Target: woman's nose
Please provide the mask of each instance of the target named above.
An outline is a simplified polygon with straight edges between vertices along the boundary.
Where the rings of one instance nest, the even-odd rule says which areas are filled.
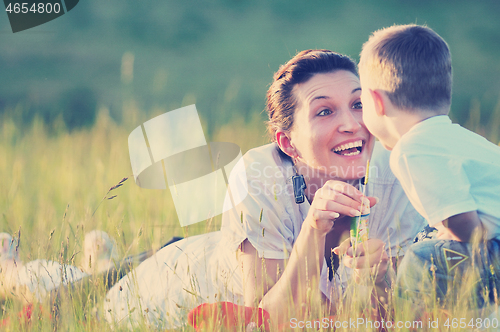
[[[342,116],[340,120],[341,122],[338,128],[339,132],[350,133],[356,133],[361,127],[361,125],[354,115],[352,111],[349,109],[350,110],[345,110],[342,112]]]

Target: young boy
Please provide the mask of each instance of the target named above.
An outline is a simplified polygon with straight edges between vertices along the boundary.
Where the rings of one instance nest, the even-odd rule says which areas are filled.
[[[435,291],[438,297],[443,298],[447,291],[448,281],[453,280],[453,276],[471,266],[477,267],[482,283],[477,283],[477,289],[486,287],[491,301],[494,295],[493,288],[497,287],[500,295],[500,225],[500,148],[478,135],[456,124],[452,124],[448,116],[451,102],[452,78],[451,56],[446,42],[430,28],[416,25],[401,25],[376,31],[363,46],[359,67],[362,90],[363,120],[367,127],[391,153],[390,166],[416,210],[428,221],[429,225],[438,229],[437,239],[417,243],[410,247],[398,269],[398,284],[403,292],[411,296]],[[479,244],[481,255],[473,255],[471,243],[474,234],[486,241]],[[479,295],[476,300],[481,307],[484,303],[484,297]],[[432,288],[434,276],[436,281]]]

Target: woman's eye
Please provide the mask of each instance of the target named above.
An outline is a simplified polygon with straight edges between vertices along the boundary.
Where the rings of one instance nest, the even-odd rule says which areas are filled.
[[[328,115],[332,113],[329,109],[324,109],[322,110],[316,115],[320,116],[324,116]]]
[[[354,109],[358,109],[360,110],[362,109],[362,105],[361,101],[354,103],[355,104],[351,107]]]

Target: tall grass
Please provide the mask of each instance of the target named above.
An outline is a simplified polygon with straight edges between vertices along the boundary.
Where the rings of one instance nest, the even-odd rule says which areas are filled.
[[[26,262],[39,258],[55,260],[66,264],[79,265],[84,233],[93,229],[103,229],[116,239],[122,255],[128,255],[158,247],[172,236],[189,236],[215,230],[220,226],[220,218],[182,228],[178,222],[169,190],[144,190],[135,185],[131,179],[113,191],[114,199],[103,198],[110,188],[125,177],[132,177],[128,152],[127,139],[132,129],[147,119],[131,101],[123,109],[123,122],[119,125],[110,118],[105,108],[100,108],[95,125],[90,129],[68,132],[61,123],[48,131],[40,119],[35,119],[29,128],[25,128],[6,113],[2,116],[0,127],[0,205],[1,230],[20,237],[20,249],[21,259]],[[86,291],[61,300],[59,320],[50,319],[51,305],[47,302],[42,305],[41,320],[35,320],[28,326],[17,323],[9,325],[11,331],[37,330],[53,332],[55,323],[61,331],[105,331],[111,329],[102,319],[102,303],[105,293],[103,283],[95,282]],[[225,141],[237,143],[244,151],[267,142],[261,114],[256,111],[254,116],[246,120],[235,116],[229,124],[221,126],[207,141]],[[352,285],[348,288],[352,296],[338,308],[337,319],[343,321],[359,317],[370,317],[370,300],[358,285]],[[467,127],[480,133],[497,144],[500,138],[500,102],[486,127],[481,127],[481,106],[473,102]],[[397,306],[391,293],[382,304],[400,320],[412,320],[414,308],[406,302]],[[318,299],[312,297],[304,318],[297,316],[298,320],[311,320],[329,316],[328,309],[320,305]],[[1,318],[16,317],[22,305],[22,300],[14,298],[3,303],[0,313]],[[444,311],[435,303],[429,303],[426,312],[443,319]],[[465,306],[460,304],[448,314],[457,317],[470,314]],[[298,315],[295,304],[283,301],[290,311]],[[140,326],[137,330],[147,330],[146,326]],[[168,110],[157,109],[158,114]],[[36,317],[39,309],[35,308]]]

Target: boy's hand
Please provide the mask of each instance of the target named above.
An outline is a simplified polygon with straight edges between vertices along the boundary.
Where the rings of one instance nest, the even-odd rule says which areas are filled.
[[[363,243],[359,243],[354,250],[350,243],[350,239],[346,239],[340,246],[333,249],[334,253],[340,256],[344,256],[343,261],[344,265],[353,269],[355,281],[359,283],[364,277],[366,281],[369,276],[375,277],[375,283],[380,283],[383,279],[387,272],[389,259],[385,249],[385,243],[378,239],[369,239]]]
[[[452,233],[449,229],[444,226],[442,222],[440,222],[432,227],[436,228],[438,230],[436,234],[436,238],[438,239],[445,240],[449,240],[460,241],[460,239]]]
[[[482,223],[478,216],[477,211],[470,211],[452,216],[445,220],[433,226],[438,229],[437,239],[453,240],[463,242],[467,242],[471,241],[472,237],[476,232],[481,240],[485,235]]]

